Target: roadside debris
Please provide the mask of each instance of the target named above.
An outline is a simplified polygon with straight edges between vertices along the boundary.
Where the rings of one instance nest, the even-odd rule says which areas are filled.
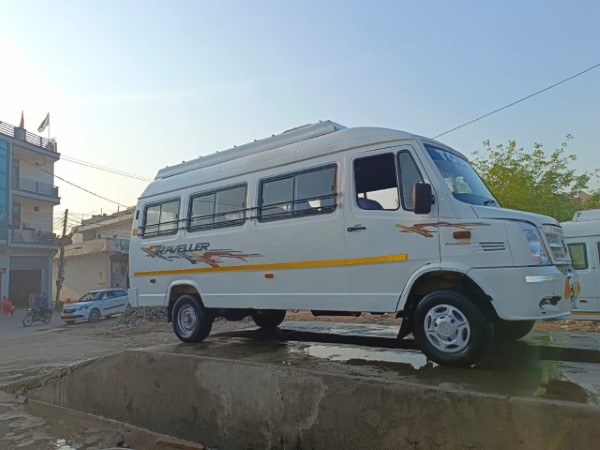
[[[140,320],[144,320],[152,322],[167,322],[167,307],[140,307],[136,308],[129,306],[118,322],[119,325],[131,325],[135,326],[136,322]]]
[[[168,448],[172,448],[184,450],[207,450],[207,447],[201,444],[191,442],[173,438],[166,437],[162,437],[157,440],[157,444]]]

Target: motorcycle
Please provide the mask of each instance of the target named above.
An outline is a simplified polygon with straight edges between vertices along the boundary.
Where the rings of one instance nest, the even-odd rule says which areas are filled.
[[[48,324],[51,320],[53,312],[51,309],[36,309],[28,308],[22,322],[25,327],[29,327],[36,321],[41,321],[45,324]]]

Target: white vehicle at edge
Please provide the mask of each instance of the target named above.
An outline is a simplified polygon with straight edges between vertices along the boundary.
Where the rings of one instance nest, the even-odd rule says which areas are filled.
[[[581,292],[578,296],[570,318],[590,320],[600,320],[600,209],[575,212],[572,221],[561,223],[564,230],[564,237],[569,249],[573,264],[573,267],[577,274],[581,284]]]
[[[130,242],[130,303],[135,306],[166,306],[175,334],[184,342],[200,342],[210,333],[213,319],[220,316],[234,321],[250,315],[259,327],[277,327],[284,319],[286,310],[310,310],[315,315],[343,315],[395,313],[403,318],[399,338],[412,333],[423,352],[434,362],[450,365],[470,365],[481,359],[493,339],[517,339],[530,332],[535,320],[567,316],[571,309],[575,281],[570,274],[570,259],[559,224],[549,217],[501,208],[464,156],[439,142],[400,131],[380,128],[347,128],[328,121],[289,130],[278,135],[160,170],[139,198]]]

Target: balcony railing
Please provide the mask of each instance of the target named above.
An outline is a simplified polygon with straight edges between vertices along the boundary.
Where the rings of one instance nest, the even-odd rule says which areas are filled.
[[[11,239],[11,243],[16,244],[43,245],[50,246],[58,246],[58,241],[53,233],[49,231],[45,231],[29,229],[24,230],[22,229],[10,229]]]
[[[38,194],[46,196],[58,197],[58,187],[53,186],[49,184],[42,183],[24,178],[18,177],[13,182],[13,188],[19,190]]]
[[[24,141],[52,152],[57,152],[57,145],[55,141],[34,134],[21,128],[9,124],[4,122],[0,122],[0,135],[5,135],[20,140]]]

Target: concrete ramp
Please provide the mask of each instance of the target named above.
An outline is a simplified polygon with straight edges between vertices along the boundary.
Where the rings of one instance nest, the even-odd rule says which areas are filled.
[[[422,383],[418,377],[372,367],[318,359],[290,352],[287,344],[281,341],[253,342],[250,347],[230,337],[227,342],[212,338],[199,345],[176,345],[123,352],[82,367],[29,394],[34,399],[122,421],[158,432],[198,442],[217,449],[453,449],[459,448],[482,449],[518,448],[523,449],[597,448],[600,438],[600,407],[596,404],[492,394],[470,390],[450,382]]]

